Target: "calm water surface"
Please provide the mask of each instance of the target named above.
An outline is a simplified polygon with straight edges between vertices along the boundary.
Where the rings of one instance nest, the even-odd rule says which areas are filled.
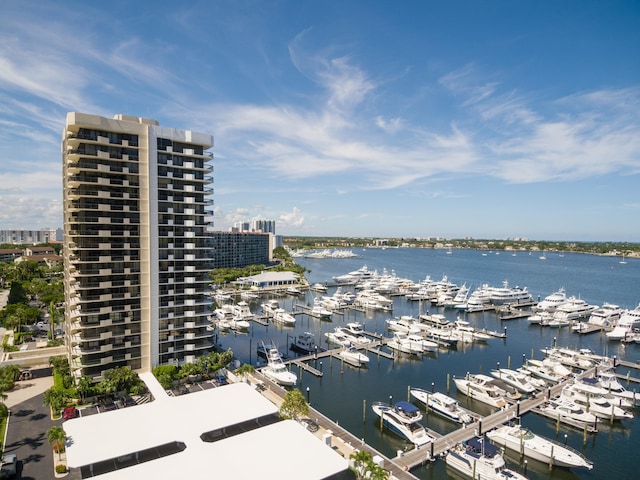
[[[449,394],[471,409],[483,415],[490,413],[489,408],[457,393],[451,377],[480,372],[487,373],[498,365],[516,368],[522,365],[523,357],[543,358],[540,348],[554,344],[578,348],[587,347],[599,352],[632,361],[640,360],[640,345],[611,343],[600,333],[580,336],[567,329],[552,329],[529,325],[526,319],[499,321],[492,312],[468,314],[464,317],[476,327],[507,332],[507,340],[494,339],[485,344],[476,344],[456,350],[443,351],[421,358],[401,355],[394,361],[369,355],[371,359],[368,369],[355,369],[328,358],[314,364],[324,372],[322,379],[298,371],[299,387],[304,393],[309,387],[310,404],[388,456],[408,447],[407,443],[387,430],[381,432],[370,407],[374,401],[407,400],[409,386],[446,391],[449,380]],[[306,275],[310,282],[330,282],[333,276],[344,274],[366,265],[371,270],[395,272],[398,276],[420,281],[428,275],[437,280],[444,275],[457,284],[466,283],[472,290],[484,283],[499,287],[504,281],[527,288],[537,300],[563,287],[569,295],[575,295],[593,304],[614,303],[626,308],[634,308],[640,301],[640,260],[629,259],[626,265],[619,264],[617,258],[578,254],[546,252],[546,260],[541,260],[538,253],[485,252],[486,256],[475,250],[454,250],[450,255],[443,250],[415,249],[357,249],[358,259],[297,259],[298,263],[312,271]],[[582,432],[563,426],[556,432],[556,423],[529,412],[521,422],[538,434],[564,442],[580,451],[596,464],[592,471],[555,469],[551,473],[546,465],[529,460],[526,475],[532,479],[561,479],[636,478],[640,462],[636,458],[640,437],[635,420],[600,425],[598,434],[589,436],[584,443]],[[299,314],[295,327],[263,326],[254,323],[249,333],[220,335],[219,342],[223,348],[231,348],[241,361],[256,364],[256,347],[261,341],[272,342],[285,351],[291,337],[302,331],[314,332],[317,340],[324,342],[324,333],[349,321],[360,320],[368,331],[384,332],[384,321],[391,316],[439,312],[454,320],[457,311],[438,309],[396,297],[392,314],[351,312],[344,316],[334,315],[332,321],[323,321]],[[420,478],[437,479],[452,476],[440,461],[413,471]],[[429,414],[423,422],[430,428],[443,434],[454,430],[457,425]],[[283,297],[280,304],[290,312],[298,302],[312,306],[315,293],[309,292],[302,298]],[[523,473],[523,467],[516,458],[507,458],[511,466]],[[259,301],[251,309],[259,312]],[[640,378],[639,370],[631,373]]]

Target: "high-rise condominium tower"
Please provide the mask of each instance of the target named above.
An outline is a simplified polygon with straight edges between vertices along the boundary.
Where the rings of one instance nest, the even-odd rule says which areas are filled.
[[[211,304],[207,294],[208,272],[212,267],[206,236],[212,201],[206,197],[211,193],[212,154],[206,151],[214,145],[211,135],[160,126],[157,121],[121,115],[109,118],[73,112],[68,114],[62,142],[64,206],[64,261],[66,338],[71,369],[74,376],[100,377],[106,369],[127,365],[138,371],[147,371],[160,364],[179,364],[190,362],[213,347],[212,334],[206,327]]]

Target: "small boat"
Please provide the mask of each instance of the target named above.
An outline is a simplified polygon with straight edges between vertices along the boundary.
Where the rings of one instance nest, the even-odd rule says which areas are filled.
[[[360,352],[353,346],[349,346],[343,350],[338,353],[338,357],[344,362],[356,367],[360,367],[367,364],[369,361],[369,357],[366,355]]]
[[[351,344],[365,344],[372,343],[372,340],[366,334],[364,330],[362,325],[358,322],[349,322],[343,327],[336,327],[336,331],[343,334],[350,340]]]
[[[491,442],[499,446],[509,449],[534,460],[558,467],[571,468],[585,468],[589,470],[593,469],[593,463],[577,451],[565,445],[535,434],[530,430],[520,425],[504,425],[488,432],[487,436]]]
[[[433,441],[433,438],[427,434],[425,427],[419,423],[422,418],[422,415],[416,406],[408,402],[401,401],[392,406],[382,402],[375,402],[372,406],[374,413],[380,417],[383,425],[386,426],[395,433],[412,442],[415,446],[420,447]]]
[[[468,374],[462,378],[454,378],[454,382],[459,392],[472,398],[497,408],[501,408],[507,405],[506,397],[509,396],[508,392],[501,388],[495,383],[493,378],[483,374]]]
[[[528,322],[531,324],[537,324],[543,326],[547,326],[553,319],[553,313],[546,311],[540,311],[535,314],[528,317]]]
[[[288,295],[297,296],[302,295],[303,292],[299,289],[295,287],[291,286],[285,290],[285,293]]]
[[[332,315],[332,311],[324,307],[320,301],[314,301],[314,305],[308,312],[309,315],[315,318],[324,319],[331,319]]]
[[[420,402],[426,405],[431,410],[445,417],[458,423],[465,424],[473,422],[473,418],[465,410],[461,408],[456,400],[440,392],[434,392],[432,393],[422,389],[416,388],[410,389],[410,394]]]
[[[269,351],[272,349],[276,349],[280,355],[281,359],[286,359],[287,357],[285,353],[277,349],[275,345],[270,343],[268,344],[261,342],[257,347],[257,355],[266,359],[268,358]]]
[[[526,477],[510,469],[506,468],[504,458],[500,453],[498,448],[483,438],[474,437],[468,441],[456,445],[451,449],[447,453],[444,460],[447,466],[451,467],[464,476],[477,480],[526,480]]]
[[[312,354],[316,352],[324,351],[324,349],[318,346],[315,340],[315,334],[308,332],[304,332],[294,337],[293,341],[290,345],[290,349],[296,352],[306,355]]]
[[[318,283],[311,285],[311,290],[322,293],[327,292],[328,288],[326,285]]]
[[[283,362],[280,353],[277,348],[272,348],[267,351],[267,366],[262,369],[262,373],[268,378],[277,383],[283,386],[291,386],[295,385],[297,381],[297,377],[295,373],[289,371]]]

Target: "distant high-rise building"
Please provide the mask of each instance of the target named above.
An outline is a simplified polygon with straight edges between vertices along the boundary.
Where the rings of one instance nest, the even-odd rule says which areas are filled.
[[[44,229],[32,230],[23,230],[19,229],[7,230],[0,230],[0,244],[35,245],[44,243],[55,242],[62,239],[57,239],[57,232],[55,228],[42,228]]]
[[[275,234],[275,220],[268,220],[258,219],[256,220],[252,220],[251,225],[251,229],[256,232],[269,233]]]
[[[180,364],[194,361],[197,356],[213,349],[212,333],[207,329],[210,301],[207,292],[209,282],[208,271],[213,268],[207,233],[211,209],[212,155],[207,151],[214,143],[211,135],[160,126],[157,121],[121,115],[110,118],[73,112],[68,114],[62,141],[64,208],[64,247],[65,315],[68,352],[73,376],[100,377],[105,370],[126,365],[136,370],[147,371],[160,364]]]

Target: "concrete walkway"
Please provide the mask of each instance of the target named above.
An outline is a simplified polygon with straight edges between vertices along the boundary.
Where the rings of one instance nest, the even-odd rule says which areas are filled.
[[[7,396],[5,403],[9,409],[44,392],[53,386],[53,376],[46,376],[24,381],[16,381],[14,387],[11,391],[5,392]]]

